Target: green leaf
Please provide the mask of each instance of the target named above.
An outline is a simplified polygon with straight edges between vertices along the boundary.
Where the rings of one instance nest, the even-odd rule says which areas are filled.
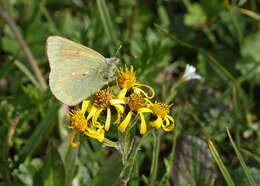
[[[210,151],[207,146],[207,143],[201,139],[193,136],[185,136],[178,140],[178,144],[176,145],[175,160],[169,165],[165,162],[167,166],[170,171],[168,177],[170,180],[171,171],[175,172],[172,179],[176,181],[176,186],[181,186],[183,185],[188,186],[192,186],[197,184],[195,183],[199,183],[202,185],[208,185],[212,178],[217,178],[216,171],[217,173],[217,168],[212,158]],[[166,182],[169,180],[165,180]],[[173,169],[170,168],[173,167]],[[203,176],[200,175],[203,174]]]
[[[241,48],[241,52],[242,56],[246,57],[247,56],[252,56],[256,61],[260,61],[260,33],[255,33],[257,34],[252,34],[247,36],[242,44]]]
[[[201,4],[195,3],[191,5],[188,9],[188,15],[187,13],[184,17],[184,23],[188,26],[194,27],[196,28],[200,26],[202,24],[206,22],[207,18],[203,10],[200,5]]]
[[[66,183],[70,185],[72,181],[76,174],[77,168],[77,161],[78,157],[77,156],[79,148],[72,148],[71,144],[69,142],[69,136],[61,145],[58,150],[60,154],[63,161],[64,162],[65,162],[66,180],[65,179]]]
[[[120,158],[118,153],[113,153],[104,163],[101,167],[93,181],[92,186],[97,186],[112,185],[116,185],[117,181],[118,176],[119,178],[120,168]]]
[[[10,70],[14,67],[14,60],[11,61],[6,64],[2,66],[1,65],[0,74],[0,80],[7,75]]]
[[[47,152],[47,156],[44,163],[43,171],[43,175],[44,185],[47,186],[63,186],[67,184],[69,185],[66,181],[65,167],[61,157],[58,151],[51,145],[48,148]]]
[[[49,110],[47,113],[45,118],[41,121],[36,129],[32,134],[24,148],[21,152],[20,159],[20,161],[24,161],[28,156],[31,156],[36,149],[42,143],[44,138],[48,132],[50,128],[52,128],[55,123],[56,122],[52,122],[55,118],[56,117],[59,105],[60,104],[55,103]]]

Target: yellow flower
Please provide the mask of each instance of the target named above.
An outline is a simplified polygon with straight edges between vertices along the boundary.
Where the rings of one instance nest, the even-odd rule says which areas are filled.
[[[89,121],[92,117],[92,124],[93,126],[101,128],[102,125],[97,121],[99,119],[98,118],[103,110],[106,110],[106,119],[104,128],[107,132],[109,130],[111,122],[111,111],[110,106],[112,106],[116,109],[117,113],[117,120],[114,122],[116,123],[120,121],[121,114],[124,112],[124,107],[122,104],[126,103],[123,100],[119,99],[114,99],[115,96],[108,90],[101,90],[97,91],[94,97],[94,102],[92,106],[89,100],[83,101],[84,109],[89,111],[89,113],[86,120]]]
[[[172,116],[168,115],[170,111],[169,110],[172,105],[168,105],[157,101],[154,103],[150,102],[147,98],[148,103],[149,101],[148,108],[150,108],[151,109],[153,114],[157,116],[157,119],[154,121],[150,122],[150,125],[158,129],[161,127],[166,131],[168,132],[174,129],[174,120]]]
[[[128,103],[128,107],[129,105],[130,110],[127,115],[126,117],[118,127],[118,129],[120,132],[124,132],[129,123],[130,122],[134,111],[137,111],[137,113],[140,117],[141,121],[140,132],[140,134],[145,134],[147,130],[146,122],[145,121],[144,114],[142,113],[149,112],[153,112],[150,109],[143,106],[144,105],[144,101],[141,94],[133,93],[132,95],[131,93]]]
[[[154,96],[154,90],[149,86],[142,84],[137,83],[135,73],[133,69],[133,66],[130,67],[130,70],[128,69],[126,65],[125,66],[125,72],[122,67],[120,69],[117,81],[118,87],[122,89],[121,90],[118,95],[118,99],[124,99],[127,92],[127,90],[131,89],[131,87],[134,91],[135,92],[139,93],[140,91],[145,97],[149,98],[153,98]],[[138,87],[145,87],[149,89],[152,93],[151,97],[150,95],[149,97],[148,94],[140,88]]]
[[[88,136],[92,138],[94,138],[101,142],[103,142],[104,138],[104,131],[102,128],[98,128],[97,130],[93,127],[89,125],[88,127],[88,123],[85,117],[85,111],[83,106],[81,110],[72,110],[69,115],[71,123],[69,127],[67,128],[71,128],[73,131],[70,136],[70,142],[72,146],[72,147],[76,147],[80,145],[80,142],[78,141],[74,142],[74,139],[76,135],[78,132],[83,133]]]

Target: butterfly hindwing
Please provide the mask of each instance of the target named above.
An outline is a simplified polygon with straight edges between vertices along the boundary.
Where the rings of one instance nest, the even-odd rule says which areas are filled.
[[[57,98],[64,103],[68,105],[74,105],[87,98],[97,90],[103,86],[106,81],[104,78],[104,72],[109,68],[108,63],[101,60],[92,58],[81,57],[79,58],[74,58],[66,60],[59,64],[54,67],[51,71],[49,78],[50,87],[52,91]]]
[[[47,54],[51,68],[53,68],[66,60],[81,57],[94,58],[100,60],[105,61],[105,59],[102,55],[90,48],[84,46],[75,42],[59,36],[49,36],[47,40]]]

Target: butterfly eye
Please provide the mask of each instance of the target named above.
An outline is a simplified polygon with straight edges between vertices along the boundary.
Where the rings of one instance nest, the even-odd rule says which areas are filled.
[[[85,76],[90,72],[86,72],[81,75]]]

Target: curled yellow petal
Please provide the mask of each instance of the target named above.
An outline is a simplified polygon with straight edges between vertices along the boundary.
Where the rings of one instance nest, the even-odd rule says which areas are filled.
[[[93,124],[93,127],[100,129],[103,129],[104,127],[104,125],[97,121]]]
[[[123,88],[119,93],[117,97],[119,99],[123,99],[125,96],[127,92],[127,88]]]
[[[117,118],[115,122],[116,123],[120,122],[121,114],[123,114],[125,110],[125,107],[122,105],[113,105],[117,112]]]
[[[174,120],[171,116],[167,116],[165,120],[166,121],[166,125],[163,124],[162,127],[164,131],[169,132],[173,130],[175,126]],[[172,121],[172,124],[170,124],[169,120]]]
[[[108,131],[110,127],[111,121],[111,109],[109,108],[107,108],[107,115],[105,125],[105,130]]]
[[[163,122],[162,123],[162,118],[160,117],[158,117],[155,121],[151,122],[150,123],[151,126],[157,128],[158,130],[161,126]]]
[[[145,134],[147,132],[147,128],[145,120],[143,113],[140,112],[139,114],[141,119],[140,133],[141,134]]]
[[[153,95],[149,96],[143,91],[140,92],[144,93],[145,96],[150,99],[154,97],[155,93],[152,87],[148,86],[149,85],[140,84],[136,83],[135,85],[137,86],[144,87],[148,88],[152,93],[152,94]]]
[[[99,110],[98,108],[94,114],[94,115],[92,119],[92,124],[95,125],[95,123],[96,123],[98,118],[103,110],[101,107]]]
[[[84,100],[82,104],[81,110],[84,115],[90,105],[91,104],[89,100]]]
[[[124,113],[125,107],[122,105],[113,105],[117,111],[118,112],[122,113],[120,114]]]
[[[97,110],[98,109],[94,106],[92,106],[88,115],[87,120],[87,121],[91,118],[93,117]]]
[[[126,117],[118,127],[118,129],[120,132],[124,132],[130,121],[132,116],[132,111],[129,111],[129,112]]]
[[[77,133],[77,131],[72,131],[71,135],[70,136],[70,143],[73,148],[74,148],[80,145],[80,141],[78,141],[74,142],[74,139]]]

